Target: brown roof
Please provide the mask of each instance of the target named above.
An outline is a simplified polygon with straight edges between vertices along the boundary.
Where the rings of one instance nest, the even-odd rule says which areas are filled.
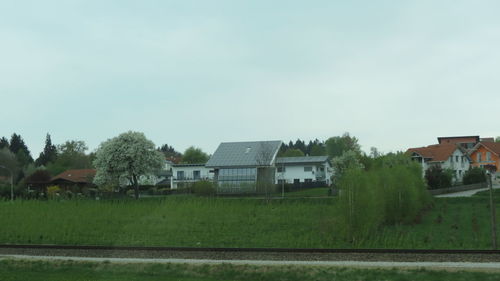
[[[431,159],[431,161],[436,162],[440,162],[445,161],[452,155],[455,150],[460,148],[455,144],[439,144],[435,145],[431,145],[426,147],[412,148],[408,149],[407,152],[414,152],[420,155],[424,158]]]
[[[51,181],[59,180],[60,179],[76,183],[92,183],[92,179],[95,175],[97,170],[93,169],[76,169],[74,170],[68,170],[54,177],[53,177]]]
[[[500,156],[500,142],[483,142],[479,143],[481,144],[488,149],[494,153]]]
[[[438,143],[441,144],[447,144],[466,143],[476,143],[480,141],[480,137],[478,136],[456,136],[452,137],[438,137]]]

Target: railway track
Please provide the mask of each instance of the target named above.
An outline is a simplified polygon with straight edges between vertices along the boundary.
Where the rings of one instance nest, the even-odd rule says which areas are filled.
[[[299,261],[339,261],[343,260],[358,261],[386,261],[423,262],[427,261],[440,262],[500,262],[500,250],[456,250],[434,249],[329,249],[307,248],[224,248],[172,247],[150,247],[116,246],[80,245],[38,245],[0,244],[0,255],[53,256],[93,257],[106,258],[133,258],[190,259],[235,260],[273,260],[278,261],[282,260]]]

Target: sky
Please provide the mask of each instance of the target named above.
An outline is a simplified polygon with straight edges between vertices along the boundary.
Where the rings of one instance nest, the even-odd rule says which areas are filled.
[[[168,144],[181,151],[192,145],[212,154],[220,142],[262,140],[322,140],[348,132],[358,138],[363,150],[375,147],[385,153],[436,143],[438,136],[479,135],[483,137],[500,136],[499,116],[500,110],[500,32],[499,1],[422,0],[362,1],[258,1],[193,1],[189,0],[99,1],[52,1],[0,0],[0,137],[21,134],[35,159],[43,148],[46,134],[50,133],[53,142],[59,144],[69,140],[84,140],[92,152],[102,142],[129,130],[142,132],[158,146]]]

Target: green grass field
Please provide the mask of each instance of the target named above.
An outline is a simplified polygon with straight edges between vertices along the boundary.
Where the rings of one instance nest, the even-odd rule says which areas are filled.
[[[217,280],[221,281],[238,280],[242,281],[267,280],[295,281],[312,280],[333,280],[344,281],[367,280],[403,281],[407,280],[422,281],[439,281],[443,280],[464,281],[479,281],[498,280],[500,277],[498,273],[469,272],[455,272],[420,270],[413,270],[403,271],[392,269],[354,269],[318,266],[313,267],[297,266],[270,266],[220,265],[200,265],[168,264],[122,264],[66,261],[60,262],[9,260],[1,260],[0,265],[0,281],[44,281],[48,280],[55,281],[95,281],[99,280],[118,281],[140,280],[145,281],[192,281],[196,280],[203,281]]]
[[[47,244],[165,246],[210,247],[274,247],[327,248],[418,248],[441,249],[488,249],[490,245],[490,226],[487,193],[470,198],[436,198],[433,208],[412,224],[384,227],[366,239],[355,244],[348,243],[338,236],[336,199],[298,199],[272,200],[268,204],[264,200],[252,199],[180,197],[168,197],[160,199],[120,200],[30,201],[0,202],[0,243]]]

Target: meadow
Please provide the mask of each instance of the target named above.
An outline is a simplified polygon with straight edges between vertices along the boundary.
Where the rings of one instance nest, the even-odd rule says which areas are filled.
[[[320,266],[259,266],[223,264],[219,265],[156,264],[118,264],[107,262],[102,263],[94,262],[57,261],[50,262],[45,261],[0,260],[0,275],[2,281],[22,281],[26,280],[37,281],[49,280],[53,281],[64,280],[84,281],[99,280],[118,280],[122,281],[133,280],[154,281],[158,280],[167,281],[205,281],[218,280],[222,281],[237,280],[243,281],[266,280],[298,281],[307,280],[327,280],[352,281],[356,280],[413,281],[440,281],[445,280],[462,281],[477,281],[498,280],[499,276],[498,272],[473,272],[461,271],[455,272],[427,270],[363,269]]]
[[[488,249],[490,245],[490,225],[486,193],[469,198],[435,198],[433,208],[422,213],[414,222],[383,227],[357,243],[348,242],[339,235],[338,210],[337,198],[319,199],[296,199],[272,200],[268,203],[260,199],[180,197],[149,198],[138,200],[106,200],[28,201],[0,201],[0,243],[83,245],[164,246],[207,247],[287,247],[310,248],[396,248],[435,249]]]

